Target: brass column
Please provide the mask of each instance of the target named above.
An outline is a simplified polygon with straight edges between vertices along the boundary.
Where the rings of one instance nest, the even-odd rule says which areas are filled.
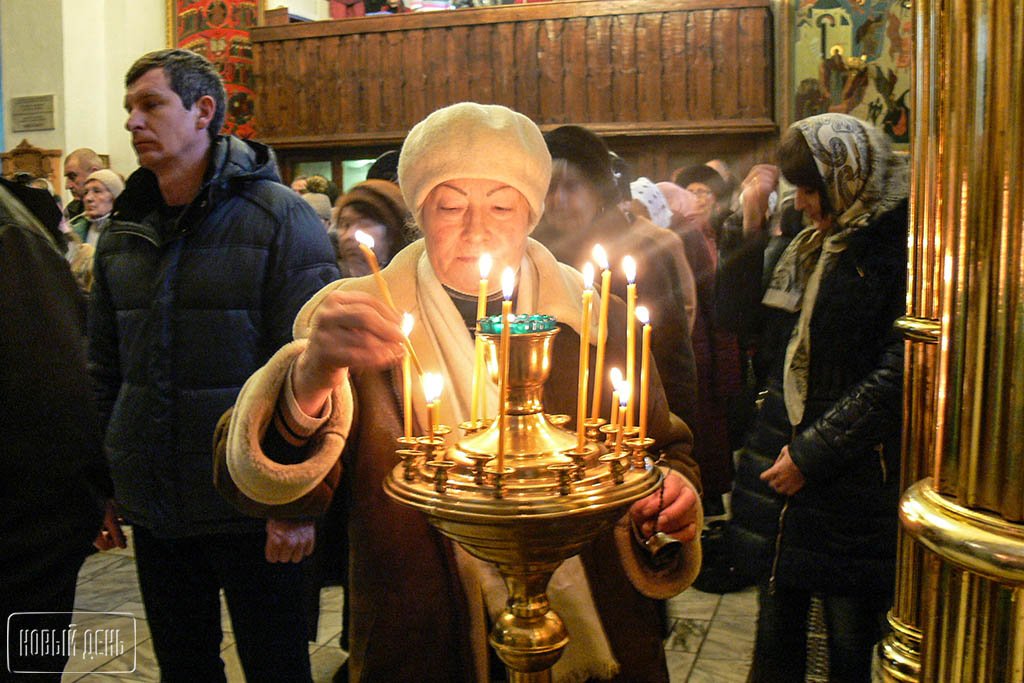
[[[890,681],[1024,681],[1024,6],[1015,0],[915,0],[915,85],[911,227],[912,236],[907,318],[900,322],[908,337],[903,482],[910,485],[901,502],[902,534],[895,602],[889,617],[895,631],[881,646],[883,672]]]

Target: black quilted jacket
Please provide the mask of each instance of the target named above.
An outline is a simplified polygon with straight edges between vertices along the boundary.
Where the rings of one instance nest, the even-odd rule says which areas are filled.
[[[143,168],[132,174],[98,245],[94,268],[95,280],[89,312],[90,369],[106,434],[105,447],[117,498],[130,520],[166,537],[261,529],[262,524],[237,512],[215,491],[212,481],[212,439],[218,417],[233,404],[243,382],[280,347],[291,340],[292,323],[301,305],[325,284],[338,278],[333,252],[321,223],[307,203],[280,183],[269,147],[231,137],[218,137],[212,148],[209,175],[200,193],[168,230],[158,212],[163,203],[154,174]]]
[[[811,357],[804,422],[794,428],[789,423],[781,391],[785,350],[798,314],[762,307],[759,351],[768,376],[759,413],[739,459],[732,501],[731,546],[740,569],[757,580],[771,575],[781,585],[837,594],[892,591],[894,576],[899,486],[903,343],[892,325],[905,308],[907,205],[905,201],[853,235],[847,248],[839,257],[834,269],[823,278],[811,322]],[[786,443],[794,461],[807,480],[802,490],[788,499],[773,492],[758,476],[772,464]],[[751,283],[720,283],[740,294]]]

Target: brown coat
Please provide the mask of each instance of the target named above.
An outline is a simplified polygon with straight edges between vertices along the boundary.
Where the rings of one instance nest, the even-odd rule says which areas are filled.
[[[384,493],[382,482],[398,462],[395,439],[402,435],[400,372],[352,372],[350,379],[354,401],[353,420],[342,455],[340,484],[334,495],[344,496],[348,537],[350,633],[350,677],[356,681],[475,681],[481,672],[475,672],[466,595],[459,578],[451,542],[432,528],[422,513],[396,503]],[[662,575],[635,570],[628,576],[619,555],[629,527],[622,525],[600,537],[581,554],[596,605],[612,649],[621,666],[620,680],[668,681],[662,644],[663,626],[659,602],[638,592],[636,583],[653,595],[670,583],[674,593],[691,582],[700,566],[699,543],[688,544],[678,565]],[[690,454],[692,437],[685,425],[669,414],[659,381],[652,383],[650,434],[668,448],[668,464],[679,471],[699,488],[699,475]],[[564,325],[554,342],[552,376],[546,386],[545,410],[555,413],[574,413],[579,336]],[[275,514],[306,514],[327,509],[332,486],[323,485],[295,503],[275,508]],[[221,477],[220,488],[241,509],[265,515],[271,507],[255,505],[235,488],[228,477]],[[613,336],[608,340],[607,363],[623,365],[624,345]],[[617,299],[610,312],[610,325],[623,326],[624,306]],[[223,461],[223,446],[217,455]]]

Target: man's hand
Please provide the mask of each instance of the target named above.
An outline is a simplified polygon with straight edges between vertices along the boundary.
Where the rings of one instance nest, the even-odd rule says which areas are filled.
[[[113,499],[107,499],[105,507],[105,511],[102,526],[93,544],[98,550],[103,551],[109,550],[116,547],[121,548],[127,548],[126,540],[121,527],[122,520],[116,511],[116,505]]]
[[[325,297],[313,315],[308,346],[299,357],[293,369],[293,390],[300,407],[309,415],[317,415],[332,390],[344,379],[344,368],[373,369],[386,367],[401,361],[405,352],[398,314],[377,298],[365,293],[333,291]]]
[[[266,524],[267,539],[265,549],[265,557],[268,562],[299,562],[304,558],[312,553],[315,545],[315,529],[313,521],[278,519],[267,519]]]
[[[662,492],[658,491],[634,503],[630,509],[630,514],[635,524],[645,536],[649,536],[655,532],[655,521],[657,520],[657,530],[666,534],[682,542],[688,542],[697,537],[697,497],[693,489],[686,484],[682,476],[677,472],[669,470],[664,480],[664,496],[662,500]]]
[[[780,173],[778,167],[768,164],[756,164],[750,171],[742,184],[743,231],[748,234],[764,229],[770,194],[777,188]]]
[[[783,447],[774,464],[760,475],[760,479],[766,482],[773,490],[782,495],[790,496],[795,494],[802,489],[806,482],[805,478],[791,458],[787,445]]]

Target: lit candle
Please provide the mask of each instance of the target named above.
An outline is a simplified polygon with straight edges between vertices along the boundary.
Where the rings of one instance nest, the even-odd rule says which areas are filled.
[[[645,439],[647,434],[649,386],[650,378],[651,332],[650,319],[648,309],[642,305],[636,308],[636,317],[642,325],[642,340],[639,409],[639,439]]]
[[[403,392],[404,428],[404,436],[408,438],[412,438],[412,380],[411,357],[409,354],[404,354],[402,362]],[[411,332],[414,322],[413,315],[404,312],[402,322],[402,333],[407,337]]]
[[[596,419],[600,417],[600,409],[605,352],[607,329],[608,309],[610,294],[610,272],[608,258],[602,245],[598,244],[593,247],[593,256],[596,263],[602,270],[598,331],[592,409],[591,418]]]
[[[373,237],[361,230],[356,230],[354,236],[369,265],[381,294],[391,309],[397,310],[389,289],[380,272],[379,263],[373,249],[375,243]]]
[[[397,309],[386,282],[381,275],[378,261],[373,251],[374,241],[373,237],[360,230],[356,230],[354,236],[370,267],[378,287],[388,306],[397,313]],[[422,374],[423,371],[417,356],[407,336],[404,337],[404,344],[407,354],[410,355],[418,373]]]
[[[632,396],[636,378],[635,355],[636,348],[635,329],[635,314],[637,299],[635,279],[637,269],[635,260],[630,256],[626,256],[623,260],[623,270],[627,280],[626,353],[626,381],[630,389],[629,393]],[[634,427],[634,403],[631,397],[625,413],[625,427]]]
[[[610,424],[616,429],[618,429],[620,416],[619,405],[619,396],[618,391],[623,381],[622,371],[618,368],[613,366],[610,371],[610,382],[613,389],[611,405]]]
[[[582,271],[584,287],[582,303],[583,307],[580,335],[577,423],[577,450],[582,451],[585,444],[585,420],[588,391],[589,351],[590,326],[593,292],[594,269],[592,264],[588,262],[584,266]]]
[[[631,386],[625,382],[619,384],[619,402],[620,414],[626,410],[626,406],[631,400]],[[621,454],[621,448],[625,426],[620,419],[616,435],[614,454],[617,456]]]
[[[471,408],[471,422],[475,423],[482,412],[484,377],[483,367],[484,361],[484,344],[482,339],[479,335],[479,324],[475,341],[475,354],[472,383]],[[483,253],[478,261],[480,276],[476,317],[478,321],[486,316],[486,306],[488,294],[488,276],[492,266],[492,257],[487,253]]]
[[[506,396],[509,370],[510,346],[510,329],[512,320],[511,299],[515,283],[515,272],[510,268],[506,268],[502,275],[502,290],[504,299],[502,305],[502,324],[500,340],[499,409],[498,415],[499,425],[499,433],[497,455],[497,468],[499,472],[504,472],[505,439],[506,425]]]
[[[428,420],[428,437],[433,438],[437,431],[437,417],[439,398],[443,388],[443,377],[438,373],[425,373],[422,380],[423,384],[424,397],[426,401]]]

